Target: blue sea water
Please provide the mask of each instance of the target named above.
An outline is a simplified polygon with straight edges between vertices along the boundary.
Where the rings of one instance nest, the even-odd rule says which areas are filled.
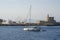
[[[0,26],[0,40],[60,40],[60,26],[41,26],[41,27],[41,31],[37,32],[29,31],[25,31],[23,30],[24,26]],[[40,26],[36,26],[39,27],[40,27]],[[47,31],[42,31],[45,30]]]

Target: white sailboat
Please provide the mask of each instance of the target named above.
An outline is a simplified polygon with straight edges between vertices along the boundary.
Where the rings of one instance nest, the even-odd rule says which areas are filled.
[[[29,27],[25,26],[27,27],[23,28],[23,30],[28,31],[40,31],[42,29],[39,27],[32,27],[34,26],[30,27],[31,25],[30,26],[31,22],[31,4],[30,6],[30,16],[29,23]]]
[[[40,31],[42,29],[37,27],[32,27],[30,28],[24,28],[25,31]]]

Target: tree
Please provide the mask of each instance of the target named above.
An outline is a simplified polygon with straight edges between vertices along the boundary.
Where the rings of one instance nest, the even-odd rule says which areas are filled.
[[[0,19],[0,24],[2,24],[3,20],[4,19]]]

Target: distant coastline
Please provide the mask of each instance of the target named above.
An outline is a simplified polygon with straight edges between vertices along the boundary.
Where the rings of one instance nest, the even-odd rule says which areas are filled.
[[[9,20],[7,24],[6,21],[7,20],[0,19],[0,26],[60,26],[60,22],[55,22],[57,21],[53,18],[55,17],[50,17],[49,14],[48,14],[45,21],[40,20],[35,23],[24,22],[20,22],[18,23],[15,21]]]
[[[0,24],[0,26],[29,26],[29,24]],[[60,26],[60,24],[48,25],[49,24],[45,25],[40,25],[34,24],[30,24],[30,26]]]

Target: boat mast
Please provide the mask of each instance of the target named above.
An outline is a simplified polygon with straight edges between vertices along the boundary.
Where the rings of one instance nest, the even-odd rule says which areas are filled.
[[[30,3],[30,8],[29,12],[30,16],[29,21],[29,27],[31,23],[31,5]]]

